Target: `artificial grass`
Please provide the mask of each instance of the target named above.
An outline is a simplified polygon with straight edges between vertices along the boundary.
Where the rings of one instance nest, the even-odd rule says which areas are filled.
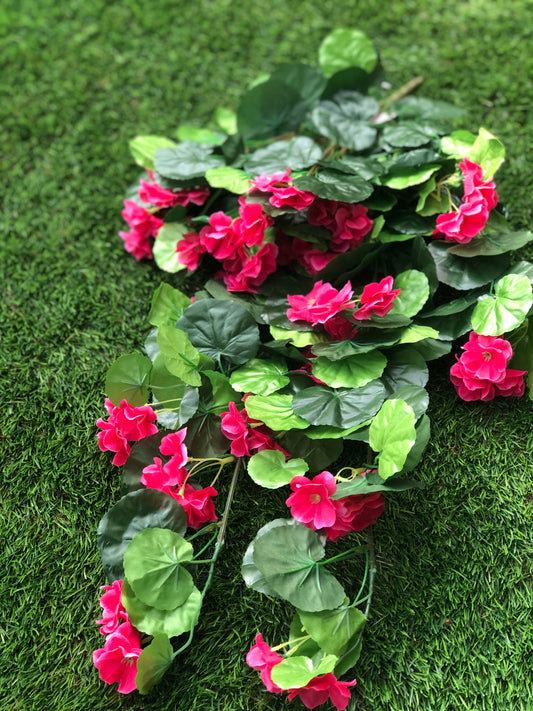
[[[96,448],[94,420],[103,414],[104,372],[116,356],[142,346],[150,296],[161,280],[173,281],[149,263],[135,263],[118,240],[122,192],[138,172],[128,154],[127,139],[142,133],[172,134],[180,122],[205,125],[218,104],[233,107],[249,80],[287,60],[314,63],[319,43],[328,31],[340,26],[360,27],[379,48],[388,79],[396,88],[419,73],[427,77],[420,94],[451,101],[467,109],[466,128],[487,127],[506,143],[509,158],[497,175],[498,190],[516,229],[532,225],[529,155],[533,133],[528,111],[532,91],[533,59],[529,54],[531,1],[401,1],[393,4],[323,0],[240,4],[221,1],[155,3],[5,0],[0,8],[2,83],[0,87],[0,164],[4,185],[1,218],[0,389],[1,522],[0,709],[20,711],[106,709],[221,711],[287,708],[278,697],[265,693],[257,674],[244,665],[244,656],[257,630],[272,644],[285,638],[289,610],[245,588],[237,572],[244,549],[261,523],[284,513],[283,493],[266,495],[243,477],[231,520],[229,539],[191,647],[149,697],[121,696],[100,681],[90,656],[103,639],[92,621],[99,616],[98,586],[104,583],[96,548],[96,524],[119,495],[118,472]],[[357,672],[352,709],[444,711],[448,709],[532,711],[533,697],[530,663],[533,641],[530,613],[532,604],[531,405],[527,399],[468,404],[457,401],[443,365],[435,363],[430,380],[433,438],[416,475],[428,483],[428,489],[389,497],[387,511],[375,528],[378,565],[374,603]]]

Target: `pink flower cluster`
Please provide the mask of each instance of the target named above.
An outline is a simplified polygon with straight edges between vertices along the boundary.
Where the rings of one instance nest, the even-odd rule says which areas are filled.
[[[137,671],[137,660],[142,651],[141,646],[140,633],[130,622],[121,601],[121,596],[123,581],[118,579],[111,585],[101,586],[106,591],[99,600],[103,610],[103,617],[96,623],[102,625],[100,631],[106,635],[104,647],[93,652],[93,662],[98,671],[102,680],[107,683],[119,682],[118,691],[122,693],[129,693],[136,689],[135,679]]]
[[[464,193],[461,204],[457,210],[439,215],[436,221],[436,229],[432,232],[433,236],[439,238],[443,235],[445,240],[464,244],[469,242],[485,227],[490,211],[497,203],[499,198],[493,181],[483,181],[483,171],[480,165],[466,159],[458,165],[463,174],[464,186]]]
[[[196,489],[192,484],[187,483],[189,473],[186,467],[188,460],[188,452],[184,441],[187,431],[186,427],[171,433],[162,438],[159,450],[162,455],[171,457],[165,464],[159,457],[155,457],[152,464],[144,468],[141,483],[148,487],[162,491],[171,496],[183,506],[187,515],[187,523],[189,527],[197,529],[206,523],[217,520],[212,497],[217,496],[218,492],[211,486]]]
[[[280,172],[269,175],[265,174],[257,177],[251,183],[251,187],[248,192],[252,197],[258,193],[270,193],[268,201],[272,206],[280,209],[291,208],[300,211],[310,206],[315,199],[315,195],[307,191],[302,191],[295,188],[291,181],[290,172],[290,168],[287,168],[286,172]]]
[[[275,449],[281,451],[288,456],[284,449],[278,445],[272,437],[272,431],[258,420],[254,420],[249,417],[245,409],[239,411],[234,401],[228,403],[229,410],[221,414],[221,431],[231,442],[231,454],[238,457],[249,456],[254,452],[258,452],[266,449],[271,450]]]
[[[204,187],[174,191],[162,187],[154,181],[153,171],[147,171],[151,181],[141,180],[138,195],[141,200],[154,206],[155,210],[148,210],[131,200],[124,200],[124,208],[122,212],[122,216],[130,228],[128,232],[120,231],[119,235],[125,244],[125,249],[135,257],[137,261],[143,258],[152,258],[153,256],[150,237],[156,238],[159,230],[164,224],[163,220],[153,214],[163,209],[179,205],[185,206],[190,203],[197,205],[203,205],[209,195],[209,189]]]
[[[486,336],[480,335],[472,331],[469,336],[469,340],[463,347],[464,352],[450,370],[450,378],[459,396],[466,401],[482,400],[487,402],[497,396],[521,396],[525,389],[524,376],[527,372],[507,368],[507,364],[513,354],[511,343],[500,337]]]
[[[329,471],[323,471],[311,480],[303,476],[294,476],[290,483],[290,487],[293,492],[286,501],[291,511],[293,518],[311,529],[323,531],[328,540],[334,541],[349,533],[362,530],[376,521],[383,512],[385,507],[385,501],[379,492],[363,495],[353,495],[337,500],[331,498],[337,488],[335,478]]]
[[[350,281],[340,290],[336,290],[331,284],[317,281],[308,295],[289,295],[287,299],[291,307],[287,312],[287,318],[291,321],[304,320],[315,326],[320,323],[324,325],[325,330],[336,339],[342,339],[347,338],[354,334],[353,323],[346,318],[337,315],[341,312],[356,305],[356,300],[352,300],[353,292]],[[362,320],[369,318],[373,315],[384,316],[392,309],[394,300],[402,290],[393,288],[393,278],[389,275],[379,282],[366,285],[359,299],[360,308],[352,312],[353,319]]]
[[[290,267],[296,261],[310,274],[315,275],[327,266],[330,261],[339,254],[353,249],[361,243],[372,228],[373,222],[367,215],[368,211],[365,206],[317,198],[308,209],[307,218],[310,224],[326,227],[333,235],[327,252],[311,246],[309,242],[297,237],[292,239],[281,232],[277,233],[276,242],[280,250],[280,263]]]
[[[235,220],[221,211],[213,213],[209,218],[209,222],[198,234],[193,232],[187,233],[177,244],[178,261],[191,271],[197,268],[200,257],[206,252],[222,263],[223,270],[214,275],[223,279],[228,291],[245,291],[256,293],[267,276],[275,271],[278,248],[274,243],[265,241],[265,231],[273,222],[272,218],[264,214],[261,205],[252,203],[248,204],[242,196],[239,200],[239,215]]]
[[[138,407],[132,406],[125,399],[121,401],[118,407],[113,405],[110,399],[106,398],[104,403],[109,415],[108,420],[98,419],[95,425],[103,431],[98,433],[98,444],[101,451],[111,451],[116,453],[111,463],[120,466],[125,463],[131,450],[128,441],[138,441],[159,431],[154,422],[158,416],[149,405]]]
[[[288,700],[291,701],[298,696],[306,708],[313,709],[330,699],[333,704],[338,711],[345,709],[348,704],[350,697],[349,687],[356,684],[356,680],[345,682],[337,680],[333,673],[329,673],[311,679],[305,686],[300,688],[288,689]],[[274,683],[271,677],[273,667],[285,659],[272,649],[269,645],[265,643],[260,633],[256,635],[254,644],[247,653],[246,662],[252,668],[260,671],[260,676],[268,691],[274,693],[283,693],[282,689]]]

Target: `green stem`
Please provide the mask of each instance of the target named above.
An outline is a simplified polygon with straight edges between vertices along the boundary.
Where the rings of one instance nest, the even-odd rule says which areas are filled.
[[[355,547],[341,553],[335,556],[324,561],[318,561],[317,564],[319,565],[323,565],[339,560],[350,557],[352,557],[357,554],[367,551],[367,546],[358,546],[360,547]]]

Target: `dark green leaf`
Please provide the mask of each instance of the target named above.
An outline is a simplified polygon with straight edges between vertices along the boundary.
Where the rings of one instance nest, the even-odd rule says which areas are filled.
[[[391,396],[389,399],[400,399],[406,402],[413,410],[415,414],[415,419],[418,420],[426,411],[429,405],[429,397],[427,391],[422,387],[414,385],[403,385],[398,388]]]
[[[320,98],[324,100],[334,98],[339,92],[347,90],[354,90],[365,94],[372,83],[375,71],[371,74],[358,67],[351,66],[344,69],[339,70],[329,77],[325,88]]]
[[[223,156],[213,155],[213,146],[198,143],[191,141],[185,141],[172,148],[158,148],[155,153],[154,163],[156,171],[162,176],[179,181],[203,177],[208,169],[225,165]]]
[[[288,64],[284,64],[277,69],[270,75],[270,79],[274,81],[279,81],[297,91],[306,106],[310,108],[317,102],[325,88],[327,81],[325,77],[313,68],[302,63],[292,63]]]
[[[372,185],[363,179],[357,176],[340,175],[332,171],[321,171],[313,176],[306,176],[298,178],[294,181],[294,185],[300,190],[305,190],[325,199],[356,203],[361,202],[371,194],[373,189]]]
[[[530,243],[533,239],[533,233],[526,231],[511,232],[506,224],[506,229],[501,227],[490,229],[489,223],[487,226],[479,237],[465,244],[461,244],[455,245],[449,248],[449,253],[465,257],[476,257],[480,255],[490,256],[502,254],[509,251],[518,249]]]
[[[438,276],[440,281],[459,290],[469,290],[486,284],[500,277],[507,272],[510,264],[510,258],[508,254],[500,255],[496,257],[484,256],[479,256],[475,260],[465,259],[448,252],[449,244],[441,241],[436,241],[427,246],[435,262]]]
[[[419,234],[424,235],[431,233],[435,226],[435,220],[432,218],[425,218],[409,210],[398,210],[387,217],[386,226],[399,232],[411,235]]]
[[[163,354],[159,353],[154,361],[150,378],[150,386],[154,399],[159,403],[163,403],[162,407],[165,409],[177,410],[180,406],[181,401],[184,395],[186,385],[181,379],[171,373],[165,365],[165,358]]]
[[[381,163],[376,160],[369,157],[353,156],[344,156],[338,159],[323,160],[319,161],[319,165],[325,169],[358,176],[363,179],[369,181],[383,173],[385,169]]]
[[[266,533],[275,527],[289,525],[299,525],[295,519],[276,519],[271,521],[259,529],[254,539],[248,546],[244,556],[241,571],[242,576],[246,585],[259,592],[274,598],[281,598],[281,596],[270,587],[262,573],[257,567],[253,560],[254,547],[256,542]]]
[[[415,348],[409,344],[404,346],[400,346],[388,352],[388,363],[381,380],[382,380],[389,397],[401,387],[406,385],[424,387],[429,379],[428,370],[425,361]]]
[[[218,457],[228,451],[230,445],[229,440],[221,433],[221,419],[219,415],[215,414],[204,414],[187,422],[187,435],[185,440],[190,456],[206,458],[213,457]]]
[[[395,147],[402,148],[417,148],[430,142],[432,138],[438,137],[432,124],[424,124],[409,120],[385,126],[382,135],[382,142],[387,143]]]
[[[377,129],[364,119],[370,118],[371,114],[363,118],[356,119],[352,114],[353,105],[340,106],[332,101],[323,101],[311,112],[311,120],[318,133],[335,142],[340,146],[359,152],[366,150],[374,144],[377,136]],[[347,109],[345,114],[343,108]]]
[[[337,489],[331,498],[335,500],[341,499],[353,495],[366,495],[379,492],[388,492],[392,493],[416,488],[421,489],[425,488],[425,484],[416,480],[395,478],[387,481],[381,478],[377,472],[373,472],[363,476],[359,475],[349,482],[341,482],[337,485]]]
[[[264,148],[260,148],[247,156],[244,165],[245,170],[255,175],[283,172],[288,168],[298,170],[309,168],[319,160],[322,154],[322,148],[310,138],[305,136],[298,136],[287,140],[275,141]]]
[[[283,438],[283,447],[292,454],[293,457],[304,459],[307,463],[311,474],[322,471],[339,458],[343,449],[343,441],[336,439],[322,439],[315,441],[310,440],[303,431],[292,430],[286,433]]]
[[[167,635],[163,634],[157,634],[148,646],[144,648],[137,661],[137,674],[135,678],[135,684],[140,694],[145,695],[150,691],[152,687],[160,681],[164,674],[171,665],[173,660],[173,649],[171,644]]]
[[[109,368],[106,375],[105,390],[107,395],[114,405],[118,406],[124,398],[132,406],[144,406],[148,401],[148,386],[152,364],[149,358],[137,353],[131,353],[119,357]]]
[[[406,96],[396,102],[392,105],[402,119],[411,118],[421,120],[435,120],[454,121],[462,117],[465,113],[464,109],[448,102],[416,96]]]
[[[123,467],[122,474],[122,480],[129,492],[136,491],[144,488],[140,481],[144,468],[153,464],[154,457],[161,457],[159,448],[164,432],[159,432],[134,443],[127,460]]]
[[[255,86],[245,94],[237,111],[237,124],[239,133],[247,140],[260,140],[270,138],[291,131],[297,130],[304,118],[307,108],[298,91],[282,82],[271,80]]]
[[[99,523],[97,537],[97,543],[104,567],[104,571],[109,580],[123,579],[124,575],[123,564],[124,553],[129,543],[139,532],[149,528],[166,528],[181,534],[186,532],[187,524],[187,519],[184,509],[175,499],[161,491],[153,489],[143,489],[128,494],[120,499],[105,515]]]
[[[401,470],[402,473],[406,473],[412,471],[420,461],[424,451],[429,441],[431,432],[429,417],[424,414],[416,427],[416,438],[415,443],[411,449]]]
[[[385,389],[380,381],[373,381],[362,387],[356,388],[333,389],[322,386],[316,386],[303,390],[295,395],[293,399],[293,408],[296,413],[313,425],[328,425],[340,428],[346,429],[362,423],[373,416],[379,409],[385,397]]]

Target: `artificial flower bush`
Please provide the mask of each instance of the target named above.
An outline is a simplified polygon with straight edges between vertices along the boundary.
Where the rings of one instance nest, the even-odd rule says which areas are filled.
[[[106,385],[108,419],[98,419],[98,444],[122,468],[126,493],[103,518],[98,529],[98,545],[109,582],[101,599],[104,646],[93,655],[103,681],[119,683],[118,692],[148,692],[193,640],[193,632],[230,524],[229,512],[245,472],[266,497],[269,490],[286,487],[286,509],[260,529],[249,545],[242,564],[243,582],[259,594],[283,599],[295,609],[286,641],[269,646],[260,629],[245,658],[258,672],[267,690],[313,708],[329,700],[339,710],[348,705],[375,581],[372,529],[393,492],[422,485],[410,477],[430,437],[426,363],[449,353],[458,338],[464,343],[449,376],[460,397],[469,401],[524,394],[533,356],[528,328],[532,299],[533,264],[512,260],[510,252],[530,242],[532,233],[510,231],[492,179],[505,156],[502,144],[487,131],[453,131],[456,107],[384,89],[379,61],[371,42],[359,32],[338,29],[323,42],[319,54],[320,70],[298,63],[281,68],[246,92],[236,113],[220,109],[215,114],[216,130],[180,126],[177,141],[157,136],[138,137],[130,143],[135,160],[146,170],[128,193],[122,214],[130,229],[118,234],[136,259],[151,258],[185,288],[162,284],[152,298],[145,352],[122,355],[108,370]],[[358,590],[348,590],[324,565],[362,555],[366,569]],[[204,285],[191,299],[186,295],[187,275],[201,268]],[[233,467],[227,500],[220,506],[216,484]],[[353,460],[349,467],[338,464],[349,442]]]

